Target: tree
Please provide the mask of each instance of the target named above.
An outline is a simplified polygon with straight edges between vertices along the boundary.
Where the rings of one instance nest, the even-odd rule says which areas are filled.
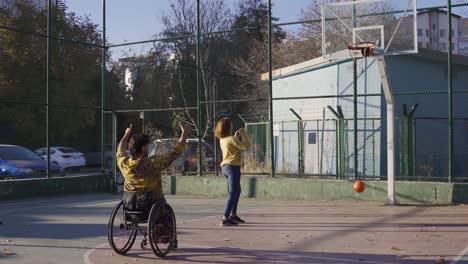
[[[171,107],[185,107],[196,106],[196,50],[197,40],[194,36],[180,39],[175,39],[164,43],[166,50],[173,55],[173,60],[167,69],[172,77],[170,81],[171,98],[169,102]],[[226,53],[222,47],[227,44],[227,40],[221,35],[205,35],[202,42],[200,71],[202,95],[202,101],[212,101],[216,99],[215,93],[219,88],[223,73],[227,72],[227,67],[221,63]],[[165,14],[162,19],[165,29],[161,35],[167,38],[190,35],[197,33],[196,8],[196,1],[174,0],[171,4],[170,13]],[[201,1],[201,33],[209,33],[230,28],[232,23],[230,10],[223,0]],[[206,137],[213,127],[213,116],[216,116],[214,105],[205,103],[202,109],[204,122],[198,125],[196,112],[189,110],[183,111],[183,116],[179,112],[174,114],[175,118],[193,125],[202,138]]]
[[[248,97],[261,99],[268,98],[269,93],[268,85],[260,79],[261,74],[269,71],[268,62],[268,6],[265,1],[257,0],[242,0],[239,4],[238,10],[233,27],[236,28],[247,28],[249,29],[234,33],[232,38],[233,46],[241,48],[235,49],[234,59],[230,61],[231,71],[239,77],[239,85],[235,92],[236,94],[249,95]],[[265,113],[268,108],[267,102],[260,103],[258,102],[246,102],[243,108],[248,109],[252,113]],[[287,35],[280,27],[273,27],[273,33],[272,43],[276,49],[280,46]],[[272,17],[272,23],[279,20],[275,17]],[[278,66],[278,63],[273,64]]]
[[[59,8],[55,6],[53,10],[53,38],[51,42],[51,83],[50,96],[52,104],[64,106],[51,107],[51,138],[52,144],[74,145],[86,150],[92,149],[96,150],[99,143],[96,136],[86,136],[99,132],[98,125],[100,114],[100,110],[88,109],[67,108],[66,105],[82,105],[95,106],[100,105],[101,65],[101,47],[102,39],[97,29],[97,25],[93,24],[88,17],[80,17],[64,8]],[[46,10],[38,8],[28,0],[16,1],[12,10],[0,10],[0,24],[10,28],[14,28],[35,33],[31,34],[3,28],[0,31],[0,91],[2,98],[16,100],[44,103],[46,98],[47,58],[46,37],[47,31],[47,15]],[[3,104],[0,118],[14,133],[9,134],[7,141],[13,144],[18,144],[32,148],[43,147],[45,143],[45,136],[43,132],[45,128],[45,107],[39,105],[26,107],[24,104],[12,106]],[[57,38],[85,42],[92,45],[83,45],[55,39]]]

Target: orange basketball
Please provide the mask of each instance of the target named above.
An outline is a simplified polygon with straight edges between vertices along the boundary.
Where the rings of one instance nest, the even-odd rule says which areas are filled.
[[[353,186],[354,191],[358,193],[360,193],[364,192],[366,187],[365,186],[364,182],[359,180],[355,181],[355,182]]]

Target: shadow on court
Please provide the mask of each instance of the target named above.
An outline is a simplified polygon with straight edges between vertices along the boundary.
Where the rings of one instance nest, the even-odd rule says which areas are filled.
[[[325,202],[241,199],[239,215],[248,223],[235,227],[223,227],[219,226],[224,199],[195,199],[184,197],[168,197],[168,201],[174,208],[178,224],[179,251],[172,252],[164,259],[157,258],[150,249],[140,250],[141,235],[137,237],[132,249],[123,257],[111,251],[107,241],[107,223],[112,209],[122,196],[103,194],[99,195],[81,195],[25,201],[0,202],[0,213],[3,223],[0,227],[0,262],[5,264],[16,263],[53,263],[82,264],[84,259],[86,264],[147,263],[356,263],[390,264],[395,263],[435,263],[442,259],[448,264],[465,249],[468,243],[465,236],[468,232],[468,206],[448,206],[438,207],[416,206],[390,207],[373,203],[346,201]],[[5,254],[5,249],[12,251],[13,255]]]
[[[139,263],[150,263],[156,261],[160,263],[340,263],[377,263],[381,264],[402,263],[436,263],[443,260],[447,263],[458,255],[466,246],[467,242],[464,236],[468,230],[468,208],[462,206],[442,207],[412,206],[390,207],[367,203],[341,202],[329,202],[321,203],[302,201],[270,201],[271,205],[246,211],[242,215],[248,223],[235,227],[219,227],[219,217],[178,223],[180,250],[171,253],[164,259],[159,259],[149,250],[141,250],[138,246],[138,238],[133,249],[125,256],[118,256],[106,245],[92,252],[90,259],[92,263],[112,263],[121,261],[126,262],[137,259]]]

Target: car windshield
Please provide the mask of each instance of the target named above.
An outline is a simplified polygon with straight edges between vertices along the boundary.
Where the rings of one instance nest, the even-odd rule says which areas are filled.
[[[25,148],[16,146],[0,146],[0,157],[1,157],[6,160],[41,160],[41,158],[31,151]]]
[[[70,148],[58,148],[56,149],[63,153],[78,153],[78,151],[74,149]]]

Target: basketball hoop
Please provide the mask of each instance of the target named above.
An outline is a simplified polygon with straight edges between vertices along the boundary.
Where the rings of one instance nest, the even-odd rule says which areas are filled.
[[[374,52],[376,47],[376,44],[373,42],[359,42],[355,43],[352,43],[347,46],[348,49],[348,51],[349,49],[351,54],[351,51],[360,50],[363,57],[365,57],[374,56]]]

